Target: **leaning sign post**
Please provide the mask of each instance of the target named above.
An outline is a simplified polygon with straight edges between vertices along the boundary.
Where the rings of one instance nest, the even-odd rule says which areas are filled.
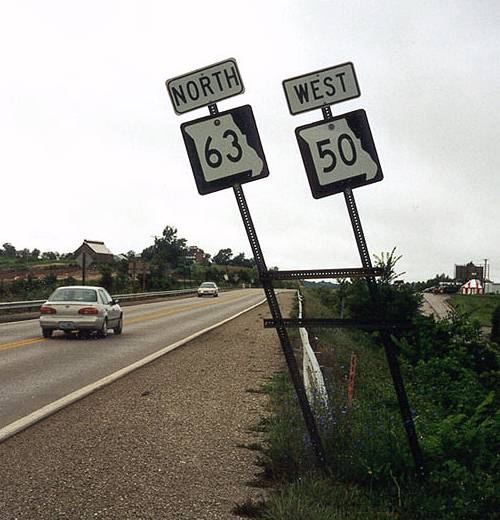
[[[325,467],[325,457],[319,432],[304,387],[274,289],[272,279],[266,265],[259,241],[243,191],[242,184],[267,177],[269,172],[251,106],[247,105],[235,108],[219,113],[216,102],[243,93],[243,84],[235,59],[229,59],[168,80],[166,84],[175,112],[180,115],[195,109],[208,106],[209,116],[186,122],[181,125],[181,130],[198,191],[202,196],[228,187],[233,189],[272,316],[298,399],[316,458],[321,467]]]
[[[283,86],[290,113],[294,115],[321,108],[324,120],[298,127],[295,132],[297,140],[313,197],[319,198],[338,193],[343,193],[349,214],[366,280],[374,307],[380,309],[381,299],[375,276],[380,274],[372,265],[352,189],[381,181],[383,176],[365,111],[359,110],[333,117],[330,105],[359,97],[360,92],[353,64],[346,63],[284,80]],[[424,463],[401,373],[395,347],[390,335],[390,326],[383,324],[385,316],[377,316],[380,328],[372,321],[371,328],[379,330],[391,374],[411,452],[419,475],[424,477]],[[289,326],[364,326],[347,320],[289,320]]]

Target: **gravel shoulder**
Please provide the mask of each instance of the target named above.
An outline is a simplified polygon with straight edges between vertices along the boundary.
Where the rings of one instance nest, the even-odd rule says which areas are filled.
[[[250,498],[258,499],[265,491],[251,484],[260,470],[256,463],[257,453],[244,447],[259,441],[261,435],[251,430],[266,413],[267,395],[254,392],[276,371],[285,366],[275,330],[263,328],[262,319],[270,314],[266,303],[191,342],[63,410],[0,444],[0,520],[29,519],[157,519],[202,520],[239,518],[231,513],[233,506]],[[284,315],[288,315],[293,299],[293,292],[280,295]]]

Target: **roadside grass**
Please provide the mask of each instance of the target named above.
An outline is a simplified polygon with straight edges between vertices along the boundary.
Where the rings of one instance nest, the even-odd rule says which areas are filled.
[[[495,308],[500,305],[500,295],[492,294],[487,294],[485,295],[453,295],[448,301],[455,309],[463,312],[472,319],[477,319],[482,327],[491,327],[492,321],[492,316]]]
[[[328,410],[317,408],[316,415],[328,461],[328,471],[324,473],[317,470],[299,407],[287,373],[276,374],[264,387],[270,398],[270,413],[258,428],[265,434],[259,465],[264,466],[264,473],[275,485],[260,516],[268,520],[352,520],[365,519],[446,520],[493,519],[499,509],[495,504],[495,466],[492,445],[500,422],[492,414],[494,402],[492,393],[473,411],[486,394],[471,395],[472,410],[462,407],[463,413],[444,411],[439,400],[433,398],[432,384],[439,386],[438,374],[419,380],[420,364],[413,368],[402,359],[402,368],[408,378],[415,369],[415,386],[406,381],[418,435],[428,463],[428,479],[423,483],[416,478],[384,352],[376,342],[376,335],[338,329],[312,330],[319,359],[327,376],[330,400]],[[307,317],[332,317],[335,301],[325,307],[316,295],[305,292]],[[357,356],[358,364],[352,409],[347,407],[347,386],[350,360],[353,353]],[[291,339],[298,343],[297,333]]]

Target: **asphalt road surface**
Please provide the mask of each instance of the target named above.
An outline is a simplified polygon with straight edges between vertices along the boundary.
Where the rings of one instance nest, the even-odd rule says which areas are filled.
[[[259,289],[248,289],[219,294],[219,298],[199,298],[195,297],[124,307],[124,330],[122,335],[114,337],[112,331],[106,339],[86,339],[68,338],[62,333],[55,333],[52,339],[42,339],[38,320],[0,324],[0,428],[5,426],[71,393],[137,361],[167,346],[232,316],[264,299],[263,291]]]
[[[441,319],[446,317],[450,311],[450,308],[446,302],[449,297],[448,295],[435,294],[431,293],[423,293],[423,299],[424,297],[422,308],[424,314],[429,315],[434,314],[437,319]]]

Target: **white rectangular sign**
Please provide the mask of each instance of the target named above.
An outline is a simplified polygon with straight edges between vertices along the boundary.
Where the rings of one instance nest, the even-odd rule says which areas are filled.
[[[182,114],[193,110],[242,93],[244,92],[244,86],[234,57],[226,60],[168,80],[167,79],[166,84],[174,110],[178,114]]]
[[[348,62],[337,66],[324,69],[292,78],[283,81],[283,86],[289,109],[291,114],[293,115],[319,108],[347,100],[355,98],[360,96],[360,91],[352,62]]]

